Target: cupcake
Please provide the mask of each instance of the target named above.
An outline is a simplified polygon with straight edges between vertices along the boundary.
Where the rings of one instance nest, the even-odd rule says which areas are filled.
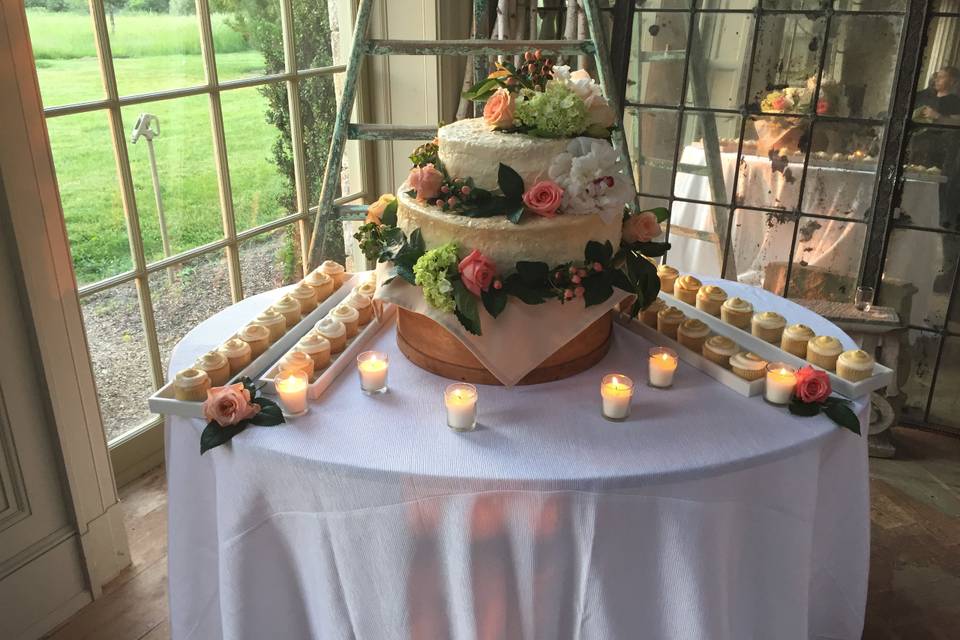
[[[335,288],[334,278],[318,268],[308,274],[304,279],[303,282],[312,287],[315,291],[318,304],[323,302],[334,292]]]
[[[806,358],[808,362],[824,369],[832,371],[836,368],[839,355],[843,352],[843,347],[839,340],[831,336],[818,336],[809,340],[806,351]]]
[[[739,346],[732,340],[725,336],[717,335],[709,338],[704,342],[702,350],[702,355],[707,359],[727,369],[730,369],[730,358],[739,352]]]
[[[705,323],[698,319],[692,318],[684,321],[679,325],[677,332],[678,341],[682,345],[690,349],[696,353],[700,353],[705,342],[710,334],[710,329]]]
[[[765,374],[767,362],[755,354],[748,352],[741,352],[732,356],[729,361],[731,369],[735,374],[743,379],[750,381],[757,380],[763,377]]]
[[[845,351],[841,353],[836,362],[836,369],[837,375],[845,380],[853,382],[864,380],[872,375],[875,362],[873,357],[865,351],[857,349]]]
[[[320,265],[317,270],[331,277],[334,282],[334,290],[339,289],[342,284],[346,281],[347,275],[343,266],[335,261],[327,260]]]
[[[289,295],[299,303],[301,316],[305,316],[317,308],[318,304],[316,294],[316,290],[305,282],[301,281],[296,287],[289,292]]]
[[[372,299],[375,294],[378,286],[374,280],[367,280],[358,285],[353,288],[352,293],[362,295],[372,300]]]
[[[284,295],[269,308],[283,315],[287,331],[297,324],[301,318],[301,310],[299,302],[290,295]]]
[[[727,300],[721,305],[720,316],[723,321],[744,330],[749,330],[754,309],[751,303],[738,297],[734,297]]]
[[[308,379],[312,378],[315,368],[314,361],[311,356],[301,351],[294,350],[283,356],[278,363],[277,367],[279,373],[294,371],[301,371],[306,375]]]
[[[238,333],[237,337],[244,341],[250,346],[252,358],[256,358],[267,350],[270,344],[270,333],[268,329],[262,325],[251,323],[242,328]]]
[[[365,326],[370,322],[373,316],[373,308],[371,299],[360,294],[352,293],[346,298],[345,303],[356,310],[359,316],[359,322],[360,326]]]
[[[674,286],[674,294],[679,300],[692,305],[696,304],[696,300],[697,294],[702,285],[701,281],[695,277],[688,274],[676,279]]]
[[[200,369],[192,367],[176,373],[173,387],[175,399],[183,401],[202,402],[206,400],[207,396],[207,392],[211,387],[211,382],[207,373]]]
[[[754,314],[751,321],[751,331],[754,336],[772,344],[778,344],[780,343],[786,322],[783,316],[775,312],[768,311]]]
[[[721,306],[728,298],[727,294],[721,287],[713,285],[708,285],[700,288],[696,297],[696,307],[716,317],[720,317],[720,310]]]
[[[205,371],[210,379],[211,386],[217,387],[226,385],[229,381],[231,377],[231,369],[229,361],[225,355],[218,351],[214,350],[209,352],[198,358],[194,365],[195,368]]]
[[[315,330],[319,335],[329,340],[331,353],[339,353],[344,350],[346,343],[346,328],[343,323],[333,317],[327,316],[319,321],[316,325]]]
[[[296,345],[295,350],[300,351],[311,357],[314,363],[314,371],[318,372],[324,368],[329,364],[331,357],[331,345],[329,340],[315,330],[306,334]]]
[[[269,337],[271,344],[275,342],[286,333],[286,320],[284,316],[278,312],[270,309],[267,309],[255,318],[253,323],[261,325],[267,328],[269,332]]]
[[[644,324],[653,328],[657,329],[657,321],[658,313],[668,305],[660,298],[656,298],[646,309],[641,310],[639,317]]]
[[[234,376],[251,363],[253,357],[250,346],[244,341],[239,338],[235,337],[228,340],[222,345],[217,350],[227,358],[230,368],[230,376]]]
[[[674,307],[665,307],[658,312],[657,317],[657,330],[671,338],[676,339],[679,325],[686,319],[685,313]]]
[[[660,290],[673,295],[675,284],[675,282],[680,275],[678,270],[668,265],[665,264],[658,267],[657,271],[660,281]]]
[[[333,309],[328,315],[333,318],[343,323],[345,327],[347,340],[359,334],[359,312],[354,308],[346,304],[340,304]]]
[[[801,324],[795,324],[789,326],[784,329],[781,340],[781,349],[798,357],[805,358],[807,351],[807,345],[810,339],[814,337],[815,333],[808,326]]]

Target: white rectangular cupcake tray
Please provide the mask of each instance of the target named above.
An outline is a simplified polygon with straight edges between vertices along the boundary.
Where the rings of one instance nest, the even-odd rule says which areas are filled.
[[[278,340],[240,372],[230,379],[231,384],[243,377],[248,377],[255,380],[265,371],[270,368],[291,349],[296,345],[300,338],[312,329],[316,323],[350,294],[353,287],[360,283],[362,274],[352,274],[339,288]],[[183,401],[175,398],[172,379],[148,399],[148,404],[151,412],[164,415],[173,415],[190,418],[203,418],[202,402]],[[223,341],[229,340],[230,334],[224,336]],[[284,294],[278,291],[277,300]]]
[[[713,333],[726,336],[738,344],[745,351],[752,352],[769,362],[783,362],[797,368],[809,365],[819,368],[804,359],[783,351],[779,346],[767,342],[710,314],[682,301],[671,295],[661,291],[659,296],[664,302],[681,310],[689,318],[697,318],[709,326]],[[852,399],[860,398],[878,389],[886,387],[893,380],[893,371],[879,363],[875,363],[872,377],[854,383],[840,377],[834,372],[828,371],[833,391],[842,396]],[[798,321],[786,318],[787,326]],[[759,312],[764,309],[755,309]]]

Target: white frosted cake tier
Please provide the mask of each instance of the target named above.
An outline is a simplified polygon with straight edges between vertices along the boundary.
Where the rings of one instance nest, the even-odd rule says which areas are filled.
[[[531,137],[524,134],[492,131],[482,118],[461,120],[442,127],[438,130],[440,160],[451,177],[473,178],[475,185],[485,189],[496,189],[498,185],[498,171],[500,163],[506,164],[520,174],[527,189],[539,180],[548,178],[548,170],[552,159],[566,150],[571,139],[551,139]]]
[[[415,229],[420,228],[426,247],[431,249],[451,241],[457,242],[461,249],[461,256],[475,248],[493,260],[500,272],[512,272],[517,261],[541,261],[553,266],[572,261],[583,260],[585,246],[589,240],[610,241],[615,250],[619,245],[621,233],[620,219],[606,225],[598,215],[562,215],[549,219],[526,213],[520,224],[514,224],[501,215],[487,218],[471,218],[447,212],[420,202],[406,193],[410,188],[403,184],[398,195],[398,225],[408,235]]]

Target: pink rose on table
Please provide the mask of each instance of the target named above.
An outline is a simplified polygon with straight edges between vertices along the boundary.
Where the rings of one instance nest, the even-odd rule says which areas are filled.
[[[432,199],[437,196],[440,191],[444,178],[443,174],[435,168],[431,162],[422,167],[413,167],[408,177],[408,184],[416,193],[417,200],[424,201]]]
[[[487,291],[496,277],[496,269],[494,263],[475,248],[459,263],[458,268],[462,282],[470,292],[479,297],[483,291]]]
[[[232,385],[211,388],[207,392],[207,398],[202,407],[204,417],[209,421],[215,421],[222,427],[235,425],[244,420],[250,419],[260,411],[260,406],[251,402],[250,393],[240,382]]]
[[[514,116],[515,100],[513,94],[504,88],[499,88],[487,101],[483,110],[483,119],[488,126],[499,129],[508,129],[514,126]]]
[[[522,198],[525,205],[528,210],[537,215],[548,218],[556,217],[564,192],[562,188],[554,182],[549,180],[544,180],[537,183],[523,194]]]
[[[810,366],[806,366],[796,371],[797,382],[795,390],[795,394],[803,403],[821,403],[831,396],[832,390],[830,381],[826,372],[816,369]]]
[[[622,233],[623,240],[629,244],[637,242],[648,242],[657,237],[661,234],[661,228],[654,213],[649,211],[645,211],[638,214],[630,216],[624,223]]]

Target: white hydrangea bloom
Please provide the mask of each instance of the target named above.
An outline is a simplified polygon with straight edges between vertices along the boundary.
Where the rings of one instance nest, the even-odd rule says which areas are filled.
[[[608,141],[587,137],[580,137],[572,140],[564,153],[559,154],[552,160],[549,170],[549,177],[565,190],[560,210],[564,214],[583,215],[597,214],[608,224],[621,218],[624,205],[634,198],[635,192],[632,179],[624,171],[612,145]]]

